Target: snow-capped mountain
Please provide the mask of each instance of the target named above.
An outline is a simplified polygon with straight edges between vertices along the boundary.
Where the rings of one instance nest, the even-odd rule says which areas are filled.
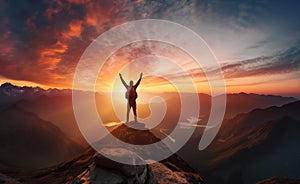
[[[39,87],[32,87],[24,86],[22,87],[13,85],[13,84],[6,82],[7,83],[3,83],[0,87],[0,109],[4,108],[5,107],[20,100],[31,100],[36,99],[42,96],[50,96],[48,97],[55,96],[59,96],[71,94],[71,90],[69,89],[65,89],[61,90],[54,88],[50,88],[46,90]]]

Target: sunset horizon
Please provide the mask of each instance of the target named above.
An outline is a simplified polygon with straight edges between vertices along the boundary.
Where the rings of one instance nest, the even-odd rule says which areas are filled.
[[[0,80],[0,86],[5,83],[9,83],[16,86],[21,87],[39,87],[45,90],[51,89],[68,90],[73,90],[70,86],[70,88],[65,87],[49,86],[36,83],[32,82],[23,81],[7,80],[2,80],[4,81]],[[299,99],[300,99],[300,93],[278,92],[268,92],[260,91],[260,90],[255,92],[255,91],[248,90],[242,91],[230,91],[226,90],[228,91],[224,94],[230,95],[228,94],[238,94],[243,93],[250,94],[267,95],[271,95],[289,97],[293,97]],[[142,86],[140,90],[143,93],[164,93],[177,92],[175,91],[167,91],[169,90],[163,91],[155,91],[147,89],[145,91]],[[94,92],[112,93],[115,91],[105,90],[95,90]],[[206,91],[200,91],[198,90],[197,94],[203,94],[210,95],[210,93]],[[117,93],[123,93],[126,91],[121,89],[120,91],[117,91]],[[184,93],[189,93],[191,92],[185,91],[181,91]],[[76,89],[79,90],[83,90],[81,89]]]

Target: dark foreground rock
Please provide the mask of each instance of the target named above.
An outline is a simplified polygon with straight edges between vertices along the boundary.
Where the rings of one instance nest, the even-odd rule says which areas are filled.
[[[101,155],[97,154],[94,157],[94,161],[87,169],[77,176],[73,183],[79,184],[80,183],[89,183],[93,184],[104,183],[111,184],[126,183],[133,184],[138,183],[151,184],[158,183],[149,165],[132,165],[122,164],[109,159]],[[105,151],[107,157],[109,155],[113,158],[121,157],[126,158],[130,160],[134,163],[146,163],[139,156],[132,152],[128,150],[121,148],[108,148]]]
[[[279,178],[275,177],[273,178],[268,179],[258,182],[256,183],[258,184],[299,184],[300,182],[300,178]]]
[[[96,155],[94,158],[94,162],[84,171],[75,178],[72,183],[77,184],[83,183],[94,184],[117,184],[121,183],[138,184],[146,184],[167,183],[186,184],[191,183],[200,184],[205,182],[200,176],[200,175],[196,173],[180,171],[180,169],[174,172],[174,168],[170,168],[163,163],[150,161],[151,160],[145,161],[153,164],[139,165],[129,165],[118,163],[107,158],[101,155]],[[106,153],[114,157],[125,157],[132,160],[132,162],[138,163],[142,163],[146,162],[136,154],[128,150],[121,148],[107,148]],[[177,167],[174,164],[173,167]]]
[[[91,148],[82,154],[70,160],[55,166],[43,169],[32,171],[11,170],[2,168],[0,166],[0,171],[11,178],[14,182],[36,184],[84,184],[118,184],[122,183],[139,184],[174,183],[190,183],[199,184],[206,183],[197,172],[176,154],[174,154],[165,160],[158,162],[148,159],[144,159],[139,156],[140,152],[147,155],[151,158],[153,153],[149,150],[130,150],[120,146],[115,142],[106,142],[109,147],[104,147],[100,150],[101,155]],[[148,144],[160,140],[152,134],[149,130],[137,130],[126,125],[121,125],[114,129],[112,134],[116,137],[124,141],[133,143]],[[121,159],[126,160],[132,165],[123,164],[112,160]],[[163,145],[157,149],[167,150],[168,148]],[[114,158],[111,160],[106,157]]]
[[[0,173],[0,183],[3,184],[22,184],[19,182],[15,179]]]

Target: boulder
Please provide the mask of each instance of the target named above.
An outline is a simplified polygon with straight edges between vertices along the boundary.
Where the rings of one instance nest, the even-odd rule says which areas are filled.
[[[145,183],[152,184],[157,183],[152,173],[151,168],[147,165],[145,161],[136,154],[130,151],[123,148],[104,148],[100,151],[102,155],[99,154],[94,157],[94,161],[95,165],[91,172],[90,172],[89,176],[91,183],[108,183],[112,184],[123,183],[130,183],[134,184]],[[109,158],[121,160],[126,160],[134,164],[130,165],[120,163],[110,159]]]

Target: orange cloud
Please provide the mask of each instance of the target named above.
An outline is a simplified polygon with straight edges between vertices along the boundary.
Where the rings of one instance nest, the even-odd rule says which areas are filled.
[[[67,47],[67,44],[63,44],[62,42],[58,41],[53,45],[52,45],[49,47],[45,48],[40,51],[40,57],[38,61],[38,64],[42,67],[40,68],[44,68],[48,71],[51,71],[56,68],[56,66],[61,60],[62,54],[66,51]]]
[[[108,23],[111,26],[113,26],[126,21],[121,18],[122,17],[116,16],[119,11],[120,11],[121,7],[124,2],[120,1],[119,2],[115,2],[108,0],[103,0],[102,3],[98,3],[92,2],[86,4],[86,11],[87,13],[85,17],[85,22],[90,25],[95,27],[98,31],[103,31],[104,28],[103,25]]]
[[[79,37],[82,31],[82,25],[83,21],[81,20],[72,20],[69,24],[69,30],[66,31],[62,33],[63,38],[66,39],[71,39],[73,37]]]

